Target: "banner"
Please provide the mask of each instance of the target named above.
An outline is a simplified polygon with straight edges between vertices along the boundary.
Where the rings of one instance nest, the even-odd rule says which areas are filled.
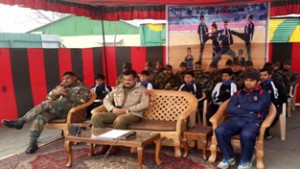
[[[224,67],[225,63],[227,59],[252,60],[256,68],[263,66],[267,57],[266,55],[267,45],[267,35],[268,3],[252,3],[254,4],[223,6],[168,6],[167,10],[168,14],[168,53],[169,63],[178,69],[180,62],[184,61],[188,54],[186,49],[190,48],[190,52],[193,57],[193,63],[200,60],[202,63],[202,69],[204,69],[213,61],[218,62],[219,67]]]

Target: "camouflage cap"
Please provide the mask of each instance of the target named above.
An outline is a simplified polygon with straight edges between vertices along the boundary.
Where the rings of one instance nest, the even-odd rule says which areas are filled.
[[[168,64],[164,66],[164,70],[172,70],[172,66]]]
[[[180,67],[187,67],[187,64],[185,62],[181,62],[179,66]]]
[[[127,62],[125,62],[122,66],[123,69],[132,69],[132,64]]]
[[[218,63],[216,62],[211,62],[209,66],[210,67],[217,68],[218,67]]]
[[[146,62],[145,66],[149,67],[153,67],[153,64],[149,61],[147,62]]]

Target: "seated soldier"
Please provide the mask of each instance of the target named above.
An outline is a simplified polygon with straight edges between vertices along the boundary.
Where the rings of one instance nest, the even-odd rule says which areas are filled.
[[[22,117],[16,120],[3,120],[4,125],[10,128],[22,129],[24,124],[25,123],[31,120],[34,120],[31,127],[30,132],[30,141],[29,146],[26,151],[27,154],[35,153],[38,149],[37,140],[41,133],[43,129],[45,124],[50,121],[55,119],[66,118],[67,116],[67,112],[72,108],[88,101],[90,97],[90,89],[85,85],[79,81],[77,79],[76,75],[72,72],[65,72],[62,76],[63,82],[50,92],[47,97],[46,100],[39,104],[29,111]]]
[[[222,69],[221,72],[222,78],[222,82],[217,83],[214,88],[212,92],[212,100],[209,106],[207,114],[206,113],[207,123],[210,127],[211,125],[211,123],[209,121],[209,120],[217,111],[220,105],[232,96],[237,90],[237,88],[235,84],[231,79],[233,75],[233,73],[231,69]]]
[[[116,86],[120,84],[121,82],[122,84],[123,74],[124,72],[128,70],[132,70],[132,65],[133,64],[126,62],[122,65],[122,73],[118,75],[116,82]]]
[[[148,90],[152,90],[153,88],[152,83],[150,81],[150,75],[149,71],[145,70],[144,70],[139,74],[140,80],[139,85],[146,87]]]
[[[293,97],[294,88],[295,86],[298,82],[298,74],[297,72],[292,70],[291,67],[291,61],[289,60],[285,60],[283,64],[283,68],[282,72],[283,76],[283,80],[285,84],[285,89],[289,97]]]
[[[185,73],[187,70],[187,64],[185,62],[181,62],[179,66],[180,68],[180,70],[175,73],[175,77],[176,75],[180,80],[181,85],[183,82],[184,84],[184,77]]]
[[[96,113],[98,108],[95,108],[92,112],[97,114],[92,115],[92,123],[93,127],[98,128],[105,128],[105,124],[113,124],[113,128],[118,129],[126,129],[128,125],[136,123],[142,121],[144,110],[148,108],[149,104],[149,97],[147,93],[146,88],[137,84],[136,81],[137,73],[133,70],[128,70],[123,73],[123,83],[119,85],[106,96],[103,103],[107,111],[107,112]],[[107,151],[109,147],[105,145],[100,147],[96,152],[100,154]],[[110,149],[109,154],[114,154],[118,151],[118,147],[115,146]]]
[[[171,90],[178,90],[179,88],[180,83],[180,79],[175,75],[173,73],[173,69],[171,65],[165,65],[164,68],[163,73],[158,76],[155,80],[155,85],[158,89]]]
[[[91,87],[91,90],[97,94],[97,97],[95,101],[91,105],[87,107],[87,116],[85,117],[90,118],[91,116],[91,110],[103,104],[103,100],[108,93],[112,90],[110,86],[109,85],[105,83],[105,76],[102,74],[97,74],[94,79],[95,79],[95,85]]]
[[[265,68],[264,68],[260,70],[261,86],[264,90],[265,90],[270,94],[272,103],[275,105],[277,114],[273,122],[270,127],[266,129],[265,136],[265,138],[270,139],[272,138],[272,136],[269,131],[277,122],[281,113],[282,113],[282,104],[286,102],[287,102],[287,94],[282,84],[282,83],[275,81],[272,77],[272,71]]]
[[[227,169],[231,165],[235,164],[234,152],[231,143],[231,137],[235,135],[240,135],[241,147],[241,160],[238,165],[238,169],[251,169],[251,161],[253,154],[254,148],[256,141],[256,137],[259,133],[261,125],[264,119],[267,115],[268,111],[271,101],[269,93],[261,88],[259,85],[260,77],[259,73],[255,72],[248,72],[245,76],[245,88],[237,91],[231,98],[228,105],[227,110],[229,117],[229,119],[215,129],[216,138],[217,138],[218,145],[223,155],[223,160],[219,163],[217,167],[221,169]]]

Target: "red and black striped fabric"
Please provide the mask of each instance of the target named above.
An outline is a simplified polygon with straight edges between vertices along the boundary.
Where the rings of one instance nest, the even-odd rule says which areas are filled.
[[[125,62],[131,62],[134,69],[138,72],[144,69],[146,61],[150,61],[154,63],[156,61],[165,61],[165,47],[107,47],[103,48],[71,49],[36,49],[0,48],[0,120],[5,119],[15,119],[22,116],[30,109],[44,100],[48,92],[61,82],[61,74],[66,71],[73,71],[81,81],[90,86],[94,85],[94,75],[101,72],[105,74],[107,78],[107,82],[114,87],[117,76],[121,71],[122,64]]]
[[[119,0],[109,1],[81,0],[20,0],[16,1],[0,0],[0,3],[11,5],[17,5],[34,9],[40,9],[49,11],[53,11],[65,13],[70,13],[79,16],[84,16],[88,17],[92,19],[103,20],[110,20],[114,21],[122,19],[122,20],[143,19],[166,19],[166,14],[165,10],[167,5],[189,5],[206,6],[217,5],[219,6],[231,4],[231,5],[242,4],[246,4],[258,2],[271,2],[271,16],[295,13],[296,14],[300,14],[299,4],[299,0],[280,0],[279,2],[275,2],[279,0],[191,0],[187,1],[183,0],[163,0],[159,1],[155,0]]]
[[[271,16],[283,15],[294,14],[300,14],[300,0],[278,0],[271,3],[270,17]]]

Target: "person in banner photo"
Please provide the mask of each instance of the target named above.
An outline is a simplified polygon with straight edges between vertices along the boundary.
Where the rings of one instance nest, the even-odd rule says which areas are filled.
[[[217,25],[214,21],[211,26],[211,33],[209,33],[209,37],[212,41],[213,55],[213,62],[217,63],[221,58],[222,50],[220,43],[221,34],[220,33],[217,28]]]
[[[200,43],[200,59],[199,57],[200,64],[202,63],[203,53],[204,52],[205,44],[208,39],[208,29],[205,23],[204,22],[205,18],[204,20],[204,15],[201,15],[200,18],[200,23],[198,27],[198,31],[197,31],[199,35]]]
[[[248,60],[251,60],[251,45],[254,33],[254,30],[255,26],[253,22],[253,16],[251,15],[248,16],[248,21],[246,25],[245,24],[244,33],[240,33],[235,31],[231,31],[232,34],[237,36],[243,40],[245,41],[246,48],[248,57]]]
[[[219,31],[221,35],[220,39],[220,43],[222,50],[222,56],[223,54],[227,54],[229,55],[235,60],[237,56],[236,57],[236,53],[229,47],[233,44],[233,39],[232,34],[230,28],[228,28],[228,21],[224,21],[224,29],[223,29]]]

